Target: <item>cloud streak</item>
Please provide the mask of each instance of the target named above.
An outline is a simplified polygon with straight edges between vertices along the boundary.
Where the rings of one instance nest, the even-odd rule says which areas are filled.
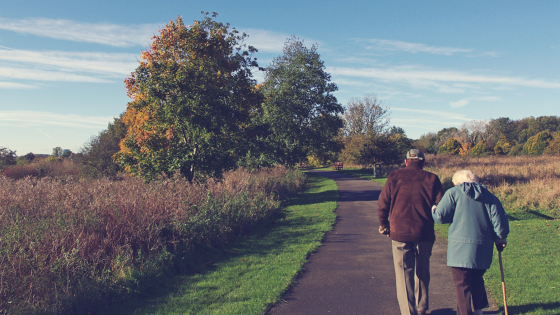
[[[62,40],[93,43],[117,47],[146,46],[150,43],[152,36],[156,34],[158,30],[164,26],[159,24],[120,25],[105,23],[83,23],[67,20],[41,18],[19,19],[0,18],[0,29],[8,30],[25,34],[29,34]]]
[[[250,36],[245,40],[247,44],[251,45],[258,49],[260,53],[261,52],[276,53],[281,53],[285,42],[289,36],[282,34],[265,30],[253,29],[247,29],[245,32]]]
[[[45,81],[75,82],[105,83],[112,82],[102,78],[59,71],[48,71],[35,69],[31,69],[8,67],[0,67],[0,78],[22,80]]]
[[[399,51],[410,52],[415,54],[419,52],[440,55],[452,55],[456,53],[469,53],[473,51],[473,49],[468,49],[447,47],[443,47],[431,46],[420,43],[411,43],[402,41],[394,40],[372,39],[368,39],[364,41],[374,44],[365,48],[370,49],[380,50],[395,51]]]
[[[493,102],[497,102],[503,100],[499,97],[491,96],[487,96],[485,97],[465,98],[462,99],[458,101],[448,103],[450,104],[452,108],[457,108],[465,106],[469,104],[473,101],[480,101]]]
[[[128,74],[138,66],[135,54],[113,53],[87,52],[42,51],[35,51],[12,49],[0,46],[0,61],[4,61],[8,62],[12,65],[15,63],[21,63],[36,64],[41,66],[59,70],[62,69],[69,71],[83,71],[101,73],[108,75],[124,76]]]
[[[4,82],[0,81],[0,89],[33,89],[37,88],[36,86],[25,84],[13,82]]]
[[[560,89],[560,82],[552,82],[536,79],[527,79],[518,77],[497,76],[474,74],[456,71],[436,70],[419,70],[408,67],[380,68],[362,68],[340,67],[329,67],[329,70],[332,75],[352,77],[378,79],[384,81],[402,82],[406,83],[422,85],[431,84],[435,82],[458,83],[478,83],[493,84],[511,86],[519,86],[536,88],[555,89]]]
[[[54,126],[78,128],[85,128],[98,129],[106,127],[114,118],[112,117],[89,117],[72,114],[59,114],[36,111],[0,111],[0,123],[18,123],[18,126]]]

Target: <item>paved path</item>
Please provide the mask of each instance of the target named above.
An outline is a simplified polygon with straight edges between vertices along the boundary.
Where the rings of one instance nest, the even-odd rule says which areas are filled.
[[[326,234],[323,244],[316,253],[312,254],[294,286],[283,298],[286,302],[280,302],[266,314],[270,315],[357,314],[362,315],[369,314],[400,315],[396,297],[395,280],[390,239],[378,233],[377,200],[382,186],[370,180],[360,179],[336,172],[324,171],[315,172],[335,180],[339,186],[340,196],[337,209],[337,222],[333,230]],[[430,310],[432,315],[454,315],[455,297],[451,274],[445,264],[445,246],[436,240],[431,261]]]

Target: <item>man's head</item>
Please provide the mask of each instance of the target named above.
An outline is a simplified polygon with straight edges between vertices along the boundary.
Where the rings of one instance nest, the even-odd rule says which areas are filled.
[[[417,149],[412,149],[407,152],[405,163],[407,166],[412,165],[416,165],[422,169],[425,163],[425,158],[423,152]]]

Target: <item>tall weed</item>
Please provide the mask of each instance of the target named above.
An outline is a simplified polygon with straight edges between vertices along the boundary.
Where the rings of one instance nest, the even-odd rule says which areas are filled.
[[[282,197],[304,187],[304,174],[281,166],[252,172],[240,169],[226,173],[222,180],[210,179],[201,184],[191,184],[182,177],[164,179],[147,184],[141,180],[129,177],[116,181],[105,179],[83,181],[70,177],[56,179],[28,177],[18,180],[0,176],[0,310],[12,313],[65,313],[88,314],[104,304],[116,302],[125,295],[136,291],[145,279],[160,276],[171,270],[185,268],[181,262],[197,245],[217,245],[230,240],[232,236],[247,230],[276,210]]]

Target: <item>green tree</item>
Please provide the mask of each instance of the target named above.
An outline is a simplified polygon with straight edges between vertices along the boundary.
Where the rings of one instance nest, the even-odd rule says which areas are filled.
[[[259,66],[251,56],[257,49],[243,45],[245,34],[240,34],[228,25],[215,21],[216,12],[210,18],[206,12],[206,17],[190,26],[185,26],[181,18],[171,22],[153,38],[153,42],[147,51],[143,51],[139,67],[125,81],[128,96],[133,99],[128,105],[122,121],[127,125],[127,134],[120,144],[120,150],[115,156],[115,161],[128,172],[147,179],[151,179],[163,173],[170,175],[178,171],[191,182],[196,173],[206,176],[220,176],[223,170],[233,168],[240,157],[245,155],[247,150],[246,135],[251,116],[262,101],[251,72],[251,68]]]
[[[500,140],[500,136],[503,135],[506,141],[511,144],[515,140],[517,140],[516,130],[516,126],[515,122],[506,117],[502,117],[495,119],[491,119],[489,123],[489,129],[494,130],[494,138],[489,139],[496,143]]]
[[[551,139],[549,144],[545,150],[544,149],[544,154],[558,156],[560,156],[560,130],[552,135],[554,139]]]
[[[420,136],[421,137],[417,140],[413,142],[412,146],[422,151],[427,154],[437,154],[438,152],[438,147],[436,144],[438,140],[438,136],[434,133],[428,133]]]
[[[9,149],[4,147],[0,147],[0,170],[5,167],[8,166],[17,164],[16,163],[16,151],[9,150]]]
[[[462,146],[460,142],[457,139],[453,138],[449,138],[443,145],[439,147],[438,153],[449,153],[455,155],[459,154],[459,152]]]
[[[406,153],[412,146],[412,141],[402,132],[391,133],[364,135],[356,135],[350,136],[345,139],[345,146],[340,155],[343,162],[353,164],[361,165],[365,166],[377,163],[393,164],[401,162],[405,159]]]
[[[497,155],[506,155],[511,151],[512,147],[512,146],[508,141],[506,135],[502,133],[499,137],[494,147],[494,153]]]
[[[265,79],[263,86],[263,92],[265,97],[263,118],[263,122],[270,130],[265,142],[268,146],[272,157],[278,162],[289,165],[303,161],[309,154],[322,155],[326,152],[335,151],[338,147],[336,138],[343,125],[342,119],[337,115],[343,113],[343,108],[338,102],[333,93],[338,90],[336,84],[331,81],[331,76],[327,72],[314,44],[309,50],[302,41],[293,36],[285,43],[282,56],[275,58],[270,66],[266,68]]]
[[[487,155],[490,151],[490,150],[486,142],[487,141],[480,141],[470,150],[469,155],[474,156],[482,156]]]
[[[100,176],[115,176],[118,172],[123,171],[121,167],[113,161],[113,155],[117,153],[120,150],[119,145],[120,142],[126,135],[127,130],[125,125],[122,120],[122,116],[115,118],[113,122],[108,124],[108,128],[99,133],[97,136],[92,137],[89,141],[85,143],[77,157],[75,159],[83,164],[88,166],[90,174],[95,177]]]

